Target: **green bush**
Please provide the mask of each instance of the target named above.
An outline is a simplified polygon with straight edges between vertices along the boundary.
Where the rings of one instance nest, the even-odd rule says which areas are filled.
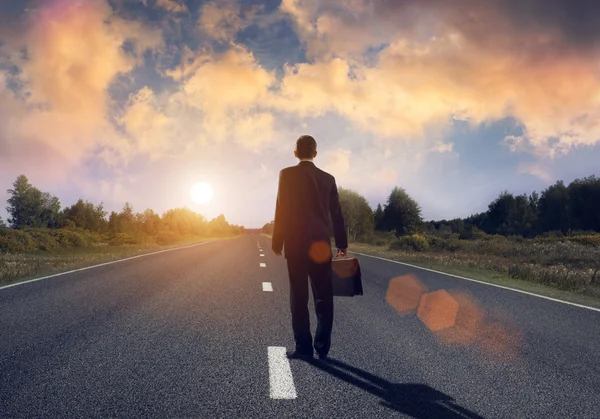
[[[12,253],[37,250],[36,244],[32,237],[26,232],[22,230],[6,229],[0,229],[0,252],[7,253]]]
[[[458,234],[449,236],[451,238],[445,239],[439,236],[429,236],[428,241],[430,249],[438,251],[444,251],[455,252],[461,250],[465,250],[470,247],[476,246],[475,240],[461,240],[457,238]]]
[[[518,243],[523,243],[526,239],[521,235],[513,235],[508,237],[509,240]]]
[[[60,244],[52,234],[51,230],[47,229],[26,229],[25,231],[29,234],[34,241],[38,250],[49,251],[60,247]]]
[[[375,238],[372,243],[373,245],[378,246],[386,246],[388,245],[388,241],[382,238]]]
[[[95,241],[92,236],[83,232],[78,231],[74,231],[70,229],[60,229],[56,230],[51,230],[51,234],[54,238],[62,247],[71,248],[88,247],[92,245]]]
[[[156,236],[156,240],[158,244],[165,245],[172,244],[176,243],[179,239],[179,235],[173,232],[167,231],[162,231]]]
[[[440,237],[446,240],[451,239],[458,239],[460,238],[460,234],[458,233],[453,233],[450,231],[442,231],[438,233],[439,237]]]
[[[559,230],[556,230],[552,231],[545,232],[540,236],[543,238],[561,238],[565,235]]]
[[[130,234],[124,233],[116,233],[115,235],[111,236],[108,240],[109,245],[114,246],[132,245],[137,244],[137,240],[132,236]]]
[[[482,230],[474,226],[472,232],[475,239],[484,239],[489,235]]]
[[[376,236],[375,235],[371,233],[372,234],[367,234],[357,237],[356,242],[358,242],[366,244],[373,244],[373,243],[376,238]],[[332,237],[332,241],[334,238],[335,237]]]
[[[472,231],[466,230],[459,233],[459,239],[462,240],[469,240],[474,239],[474,237]]]
[[[430,248],[436,250],[444,250],[446,245],[447,240],[437,235],[431,235],[427,237]]]
[[[570,236],[572,237],[575,236],[593,236],[599,234],[599,232],[592,230],[574,230],[570,232]]]
[[[391,250],[408,250],[417,251],[421,252],[429,250],[430,246],[426,238],[419,234],[412,234],[414,235],[401,236],[389,246]]]
[[[572,242],[579,243],[584,245],[591,246],[600,247],[600,234],[596,234],[592,235],[583,235],[571,237],[568,240]]]
[[[459,235],[459,239],[464,240],[471,240],[482,239],[486,237],[488,235],[483,231],[481,230],[476,227],[472,227],[472,228],[462,231]]]
[[[454,252],[465,249],[466,247],[467,246],[463,242],[456,238],[452,238],[447,240],[444,242],[444,250],[451,251],[449,252]]]

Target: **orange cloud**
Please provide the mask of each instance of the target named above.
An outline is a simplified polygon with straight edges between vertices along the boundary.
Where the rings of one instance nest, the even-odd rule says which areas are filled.
[[[521,163],[517,169],[519,174],[529,174],[537,177],[547,183],[551,183],[553,179],[552,175],[545,169],[539,164],[533,163]]]
[[[167,93],[159,97],[147,86],[131,97],[121,122],[136,145],[133,150],[157,157],[167,153],[183,153],[187,148],[210,143],[232,141],[250,149],[255,149],[276,139],[275,119],[269,110],[269,89],[275,81],[275,76],[261,67],[247,50],[241,46],[234,46],[222,55],[212,55],[202,52],[195,54],[188,49],[185,66],[166,73],[180,81],[180,92]]]
[[[336,149],[334,150],[328,150],[323,153],[323,160],[324,169],[333,175],[337,177],[346,176],[350,171],[350,162],[352,153],[351,150],[341,149]]]
[[[74,164],[101,139],[116,134],[106,118],[111,104],[107,89],[117,75],[126,73],[136,67],[136,59],[126,54],[122,47],[125,41],[130,40],[139,52],[149,48],[159,48],[163,43],[159,32],[147,29],[139,23],[132,22],[128,23],[113,15],[110,7],[104,0],[82,2],[50,1],[30,16],[25,36],[11,45],[13,53],[11,59],[21,70],[21,79],[28,94],[27,99],[14,100],[11,109],[11,124],[4,128],[4,137],[14,142],[24,139],[33,140],[46,144]],[[21,47],[27,47],[27,58],[23,59],[18,52]]]
[[[373,180],[379,183],[383,183],[387,186],[393,184],[398,178],[398,174],[395,170],[389,169],[381,169],[372,175]]]
[[[223,40],[232,41],[236,33],[247,24],[247,20],[242,17],[240,5],[236,1],[227,1],[209,2],[203,5],[198,22],[201,29],[210,36],[216,39]]]
[[[189,12],[185,4],[179,3],[173,0],[156,0],[156,6],[164,9],[170,12],[179,13],[187,13]]]
[[[261,67],[252,54],[239,45],[232,48],[221,56],[215,57],[201,66],[185,83],[185,92],[192,101],[197,104],[202,104],[208,111],[223,112],[230,109],[237,109],[241,110],[264,103],[269,95],[268,89],[275,81],[275,76]]]
[[[174,121],[158,109],[154,92],[149,87],[145,87],[130,97],[129,104],[124,115],[120,120],[124,127],[135,143],[134,151],[148,155],[154,159],[160,157],[167,149],[172,138],[169,132],[174,130]]]
[[[179,68],[166,70],[166,62],[159,63],[159,71],[181,83],[178,90],[158,94],[148,86],[134,93],[117,119],[127,135],[117,134],[107,116],[114,111],[108,90],[117,76],[127,74],[141,63],[142,51],[164,50],[163,32],[117,17],[106,0],[75,2],[53,0],[31,15],[21,40],[7,29],[1,29],[9,47],[10,61],[22,70],[20,74],[28,99],[16,99],[10,90],[0,91],[1,106],[11,117],[1,117],[0,133],[5,144],[26,140],[42,142],[75,163],[96,145],[103,145],[102,158],[112,162],[141,153],[154,157],[188,152],[191,148],[211,142],[231,141],[255,150],[279,137],[275,112],[285,112],[300,118],[321,116],[331,111],[343,116],[361,130],[384,139],[432,141],[432,132],[442,133],[455,118],[477,123],[514,116],[526,129],[523,137],[506,137],[507,144],[517,150],[531,150],[541,157],[568,152],[573,146],[596,143],[600,137],[600,86],[596,70],[597,50],[570,45],[562,32],[547,25],[515,26],[516,15],[493,0],[486,6],[471,0],[460,0],[453,9],[440,0],[422,3],[410,0],[402,2],[283,0],[279,10],[294,21],[296,29],[309,51],[310,62],[285,66],[282,80],[264,68],[246,48],[233,42],[235,34],[255,19],[258,8],[243,9],[242,4],[231,0],[206,3],[202,8],[198,22],[203,34],[232,45],[226,53],[215,53],[208,42],[195,52],[185,46]],[[428,152],[453,153],[452,145],[433,141],[434,145],[424,144],[406,171],[419,163]],[[350,154],[326,155],[333,172],[348,173]],[[395,170],[378,168],[369,177],[380,182],[395,182],[401,174]],[[175,12],[186,12],[183,2],[172,0],[156,0],[155,6]],[[377,47],[385,44],[378,53],[363,55],[368,47]],[[135,54],[127,54],[122,46],[130,40]],[[21,58],[20,47],[27,46],[28,59]]]
[[[203,63],[185,83],[184,90],[188,103],[201,110],[204,116],[202,127],[212,141],[225,141],[229,139],[251,147],[273,140],[274,118],[268,111],[269,99],[269,89],[275,81],[275,76],[261,67],[247,50],[240,46],[235,46],[225,53]]]
[[[574,146],[596,144],[600,138],[600,85],[597,72],[598,50],[569,43],[568,25],[552,26],[549,22],[560,21],[559,17],[547,16],[540,2],[539,15],[546,19],[527,26],[517,26],[518,14],[510,7],[495,1],[485,3],[463,0],[451,5],[447,2],[382,2],[339,0],[324,4],[315,0],[283,0],[280,10],[291,17],[314,62],[288,68],[282,86],[281,107],[314,116],[331,110],[342,114],[361,127],[384,137],[424,138],[426,126],[447,126],[453,118],[467,120],[474,124],[513,116],[525,126],[525,134],[520,142],[538,155],[551,157],[568,151]],[[386,44],[380,53],[368,60],[362,55],[366,48]],[[559,140],[554,145],[548,141],[553,136]]]
[[[452,143],[439,143],[429,149],[429,152],[442,153],[449,153],[453,152],[454,148],[454,144]]]

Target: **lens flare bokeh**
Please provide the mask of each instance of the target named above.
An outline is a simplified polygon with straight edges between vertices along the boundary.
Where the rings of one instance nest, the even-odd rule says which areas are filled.
[[[522,342],[522,333],[518,326],[512,323],[506,315],[487,313],[480,303],[466,291],[460,290],[448,290],[442,289],[430,291],[413,273],[390,279],[386,294],[386,302],[400,315],[405,316],[414,314],[421,322],[426,330],[432,334],[441,345],[452,347],[474,348],[480,351],[480,360],[488,362],[513,362],[517,360]]]
[[[318,241],[313,243],[312,243],[309,249],[309,256],[312,261],[318,264],[326,263],[332,256],[331,245],[323,241]]]
[[[427,287],[419,281],[415,275],[410,274],[392,279],[389,283],[386,295],[386,300],[389,305],[396,310],[397,313],[401,315],[416,313],[422,295],[427,291]]]

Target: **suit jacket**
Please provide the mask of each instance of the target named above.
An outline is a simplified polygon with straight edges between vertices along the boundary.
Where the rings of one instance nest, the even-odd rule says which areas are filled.
[[[295,257],[301,258],[307,256],[311,245],[317,242],[325,242],[331,252],[331,230],[333,229],[336,247],[344,249],[348,246],[346,233],[335,178],[308,161],[301,161],[298,165],[286,168],[280,171],[275,214],[272,247],[273,251],[280,252],[284,249],[286,258]]]

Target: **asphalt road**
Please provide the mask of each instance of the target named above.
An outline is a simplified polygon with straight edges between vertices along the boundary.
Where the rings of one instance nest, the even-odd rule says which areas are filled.
[[[364,295],[352,298],[336,297],[333,339],[330,363],[285,360],[282,350],[293,347],[285,261],[270,253],[270,240],[255,235],[125,261],[0,290],[0,418],[66,417],[327,418],[417,417],[421,418],[600,418],[600,312],[367,257],[359,257],[362,266]]]

